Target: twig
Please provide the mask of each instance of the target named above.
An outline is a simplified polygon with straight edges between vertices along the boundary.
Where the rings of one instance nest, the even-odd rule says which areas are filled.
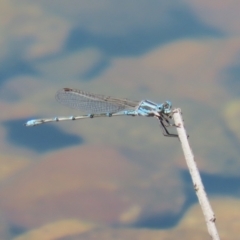
[[[215,223],[216,219],[214,213],[212,209],[203,185],[197,166],[195,160],[194,162],[194,157],[188,141],[188,139],[184,126],[181,114],[181,110],[179,109],[174,109],[173,112],[173,117],[175,124],[177,127],[178,136],[181,143],[185,158],[192,180],[201,208],[207,225],[208,231],[213,240],[220,240],[219,236]]]

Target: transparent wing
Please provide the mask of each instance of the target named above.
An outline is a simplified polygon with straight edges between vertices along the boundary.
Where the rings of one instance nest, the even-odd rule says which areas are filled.
[[[132,101],[125,99],[119,99],[97,94],[88,93],[81,90],[66,88],[63,89],[58,91],[56,95],[56,100],[62,104],[67,106],[71,108],[78,109],[84,112],[89,113],[95,114],[106,113],[115,113],[121,111],[125,109],[132,109],[136,107],[136,106],[140,103],[136,101]]]

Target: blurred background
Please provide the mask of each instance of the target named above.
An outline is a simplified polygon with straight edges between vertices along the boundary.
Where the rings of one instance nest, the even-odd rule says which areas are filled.
[[[197,164],[201,172],[201,176],[217,219],[216,223],[222,239],[239,239],[240,213],[240,159],[240,129],[239,125],[240,111],[240,14],[240,2],[236,0],[191,1],[131,0],[116,1],[112,0],[0,0],[0,7],[0,176],[0,239],[22,240],[27,239],[132,239],[178,239],[181,233],[182,239],[208,239],[207,229],[189,175],[178,139],[163,137],[157,119],[133,117],[108,118],[46,124],[27,129],[23,123],[33,118],[50,117],[81,114],[78,110],[69,109],[57,103],[54,98],[56,92],[63,87],[75,88],[96,93],[135,100],[147,99],[160,103],[166,100],[172,101],[173,105],[181,108]]]

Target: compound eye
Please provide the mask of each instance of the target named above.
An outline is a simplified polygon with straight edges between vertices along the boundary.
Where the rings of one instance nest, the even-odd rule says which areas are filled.
[[[169,103],[165,103],[164,106],[165,108],[169,108]]]
[[[171,102],[167,101],[165,103],[165,107],[170,109],[172,106]]]

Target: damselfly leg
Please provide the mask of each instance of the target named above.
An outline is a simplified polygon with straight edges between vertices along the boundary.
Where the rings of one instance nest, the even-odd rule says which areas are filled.
[[[173,123],[174,124],[170,123],[170,121],[171,117],[167,117],[162,115],[163,116],[159,116],[158,118],[160,122],[160,127],[162,128],[162,132],[164,136],[169,137],[178,137],[178,135],[176,134],[170,133],[167,128],[170,127],[178,127]]]

